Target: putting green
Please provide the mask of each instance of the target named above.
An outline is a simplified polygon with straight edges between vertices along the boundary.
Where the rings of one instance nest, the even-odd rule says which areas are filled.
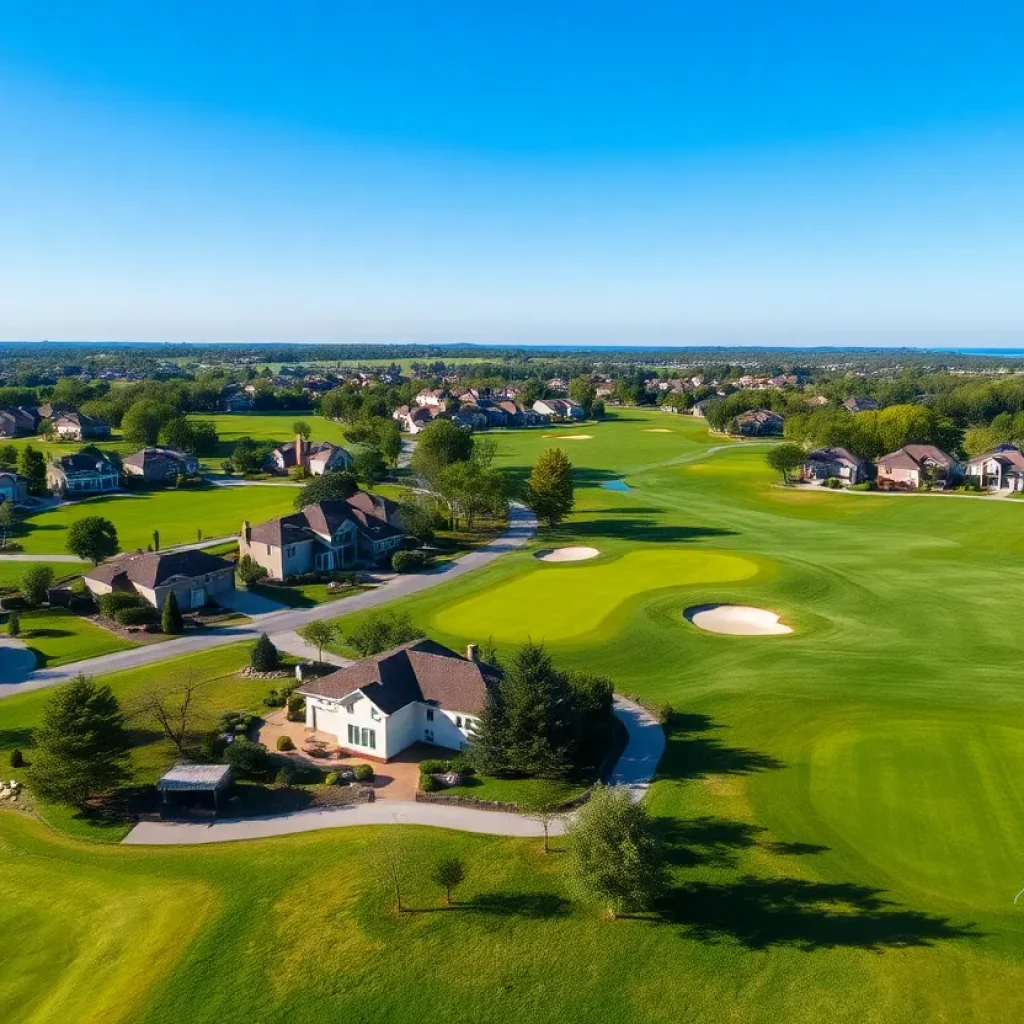
[[[937,895],[1005,912],[1024,881],[1020,852],[1024,837],[1024,730],[994,724],[901,719],[834,733],[816,743],[811,758],[811,800],[820,817],[865,859],[897,881]]]
[[[673,549],[647,549],[631,552],[612,562],[591,566],[539,567],[479,595],[437,611],[431,622],[440,631],[470,637],[490,637],[505,642],[522,642],[528,638],[556,642],[582,636],[596,630],[621,604],[642,593],[669,587],[727,583],[749,579],[759,572],[755,561],[735,555],[709,551],[677,548]]]

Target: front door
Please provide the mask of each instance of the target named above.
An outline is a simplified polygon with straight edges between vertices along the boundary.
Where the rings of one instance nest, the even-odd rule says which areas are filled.
[[[206,592],[203,586],[192,587],[190,608],[195,609],[202,608],[206,601]]]

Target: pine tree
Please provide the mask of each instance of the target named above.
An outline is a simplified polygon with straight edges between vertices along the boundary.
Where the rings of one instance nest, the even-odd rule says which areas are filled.
[[[553,448],[542,453],[532,471],[526,489],[525,501],[541,522],[549,527],[558,526],[571,511],[574,505],[574,496],[571,464],[563,449]]]
[[[177,635],[183,632],[183,618],[174,592],[170,591],[165,599],[161,619],[161,628],[163,633],[169,635]]]
[[[15,611],[11,611],[8,618],[7,629],[8,635],[12,637],[18,637],[21,632],[19,612]]]
[[[254,645],[250,653],[250,667],[259,672],[269,672],[278,669],[279,655],[276,648],[264,632]]]

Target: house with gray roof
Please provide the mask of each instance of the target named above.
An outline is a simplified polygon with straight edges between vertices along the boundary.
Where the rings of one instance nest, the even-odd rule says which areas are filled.
[[[180,610],[197,609],[235,590],[234,563],[201,550],[187,550],[174,552],[149,552],[115,558],[99,565],[83,574],[84,583],[95,597],[115,591],[133,592],[157,609],[161,609],[169,593],[174,592]]]
[[[824,484],[829,479],[837,479],[843,484],[856,484],[867,478],[867,463],[854,455],[846,449],[838,446],[815,449],[807,454],[802,471],[802,479],[808,483]]]
[[[1016,492],[1024,491],[1024,453],[1018,445],[1010,443],[1003,443],[988,451],[969,460],[966,465],[966,479],[975,482],[982,490]]]
[[[13,407],[11,408],[0,409],[0,438],[11,438],[34,435],[38,433],[41,418],[37,409],[25,407]]]
[[[191,476],[199,473],[199,461],[196,456],[176,449],[161,447],[148,447],[123,458],[123,470],[126,476],[138,477],[150,483],[174,483],[179,476]]]
[[[75,454],[64,456],[47,465],[47,485],[54,494],[67,497],[83,497],[115,491],[120,487],[120,472],[118,466],[104,453],[98,449],[90,446]]]
[[[306,697],[307,726],[334,741],[347,753],[386,762],[418,741],[456,750],[464,748],[485,706],[488,689],[500,679],[500,670],[480,662],[474,645],[468,646],[465,657],[429,639],[420,639],[359,661],[326,676],[306,682],[297,691]]]

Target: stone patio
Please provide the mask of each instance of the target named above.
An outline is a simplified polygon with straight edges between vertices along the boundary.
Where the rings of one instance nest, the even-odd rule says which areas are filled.
[[[265,744],[270,751],[277,752],[277,738],[282,735],[289,736],[297,749],[283,754],[315,765],[325,770],[334,770],[341,766],[370,763],[375,772],[374,795],[376,800],[413,801],[418,787],[419,763],[428,758],[446,759],[455,755],[455,751],[423,743],[414,744],[386,763],[373,762],[364,757],[332,756],[338,745],[336,737],[308,728],[305,723],[287,721],[286,709],[278,709],[267,715],[257,734],[258,742]],[[330,752],[331,756],[315,756],[306,749],[311,742],[323,744],[323,749]]]

